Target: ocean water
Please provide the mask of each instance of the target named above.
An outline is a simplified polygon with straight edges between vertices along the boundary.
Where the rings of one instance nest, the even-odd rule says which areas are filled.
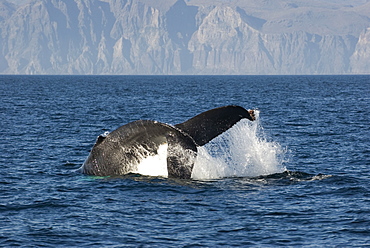
[[[0,76],[0,135],[0,247],[231,247],[235,246],[250,247],[361,247],[370,245],[370,76]],[[180,123],[204,111],[229,104],[235,104],[251,109],[259,109],[257,122],[242,121],[200,149],[191,180],[168,179],[163,171],[163,155],[160,151],[157,158],[146,161],[143,171],[162,162],[162,168],[148,173],[132,173],[126,176],[111,178],[93,177],[80,174],[78,169],[87,157],[98,135],[137,119],[149,119],[171,124]]]

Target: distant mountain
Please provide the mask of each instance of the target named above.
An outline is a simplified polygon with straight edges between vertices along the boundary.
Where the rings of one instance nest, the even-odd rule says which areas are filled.
[[[4,0],[0,0],[0,22],[2,22],[10,18],[15,11],[16,10],[16,6],[15,5]]]
[[[370,73],[370,0],[311,0],[156,0],[40,0],[12,2],[4,0],[0,0],[0,74],[7,74],[331,74]]]

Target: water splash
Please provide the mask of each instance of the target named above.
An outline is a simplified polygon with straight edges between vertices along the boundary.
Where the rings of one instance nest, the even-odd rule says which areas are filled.
[[[192,174],[192,179],[203,180],[230,177],[253,177],[285,172],[287,170],[283,164],[286,152],[277,142],[270,142],[264,137],[263,130],[260,124],[259,117],[259,111],[255,111],[256,120],[252,122],[246,119],[240,121],[230,129],[217,137],[202,147],[198,147],[198,151]],[[167,152],[168,144],[166,143],[161,145],[155,155],[144,157],[140,163],[134,167],[133,173],[150,176],[157,176],[168,177],[167,164]]]
[[[137,166],[136,170],[133,171],[133,173],[137,173],[142,175],[151,176],[157,176],[168,177],[167,162],[167,151],[168,145],[169,144],[165,143],[159,146],[159,147],[156,155],[146,157],[142,159],[142,160]]]
[[[239,122],[230,129],[214,139],[203,147],[198,147],[198,153],[192,175],[192,179],[211,179],[229,177],[252,177],[284,172],[287,168],[283,165],[286,152],[278,143],[267,141],[263,134],[259,119],[259,111],[255,111],[256,116],[256,120],[252,122],[244,119]]]

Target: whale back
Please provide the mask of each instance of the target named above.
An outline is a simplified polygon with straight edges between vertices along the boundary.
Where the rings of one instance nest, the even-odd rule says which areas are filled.
[[[109,134],[105,137],[99,136],[91,151],[89,156],[81,168],[82,172],[89,175],[104,176],[114,176],[123,175],[134,171],[138,164],[146,157],[156,154],[160,145],[168,142],[167,159],[168,176],[179,178],[190,178],[197,150],[195,143],[189,135],[176,128],[166,124],[154,121],[146,120],[141,120],[132,122],[120,127]]]
[[[207,143],[211,140],[216,137],[230,128],[239,121],[244,118],[246,118],[252,121],[254,120],[253,110],[249,111],[239,106],[231,105],[213,109],[202,113],[182,123],[181,123],[174,126],[178,128],[190,135],[198,146],[201,146]]]

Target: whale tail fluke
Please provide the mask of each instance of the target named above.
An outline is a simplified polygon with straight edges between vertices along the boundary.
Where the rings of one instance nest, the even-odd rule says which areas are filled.
[[[202,113],[182,123],[175,125],[175,127],[185,132],[194,139],[195,143],[199,146],[202,146],[208,142],[222,133],[226,131],[239,121],[244,118],[248,119],[251,121],[255,120],[254,111],[252,110],[247,110],[239,106],[231,105],[213,109]]]

